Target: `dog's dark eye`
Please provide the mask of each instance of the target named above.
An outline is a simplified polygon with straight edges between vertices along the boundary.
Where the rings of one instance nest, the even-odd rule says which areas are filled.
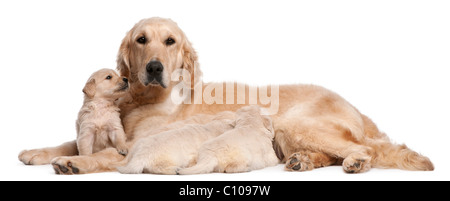
[[[112,79],[112,76],[109,75],[105,78],[108,80]]]
[[[137,40],[137,42],[141,44],[145,44],[147,40],[146,39],[143,35],[141,38],[140,36]]]
[[[166,45],[169,46],[174,44],[175,42],[175,40],[174,39],[169,37],[165,42]]]

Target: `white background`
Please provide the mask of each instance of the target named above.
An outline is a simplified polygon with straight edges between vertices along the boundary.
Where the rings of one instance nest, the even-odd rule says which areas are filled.
[[[449,146],[450,122],[450,71],[450,6],[448,1],[383,0],[373,1],[274,1],[149,1],[46,1],[17,1],[0,1],[0,38],[1,100],[0,180],[450,180]],[[282,165],[248,173],[238,174],[213,174],[193,176],[125,175],[117,173],[106,173],[71,176],[54,175],[51,166],[25,166],[16,158],[21,150],[57,145],[75,138],[75,121],[82,102],[82,87],[91,73],[100,68],[115,68],[116,57],[121,40],[132,26],[141,19],[155,16],[167,17],[177,22],[197,50],[205,81],[228,81],[235,80],[252,84],[273,84],[310,83],[324,86],[340,94],[375,121],[381,130],[385,131],[394,142],[407,144],[412,149],[429,157],[437,168],[432,172],[417,172],[373,169],[367,173],[355,175],[345,174],[340,167],[329,167],[301,173],[283,171]]]

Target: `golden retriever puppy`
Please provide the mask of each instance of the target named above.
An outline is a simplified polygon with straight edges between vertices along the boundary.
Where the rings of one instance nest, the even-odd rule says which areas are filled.
[[[241,172],[246,172],[278,164],[279,161],[272,146],[272,142],[274,137],[274,131],[270,117],[260,115],[260,108],[257,106],[247,106],[237,110],[236,114],[237,118],[235,124],[235,128],[223,134],[218,137],[206,142],[199,150],[198,161],[196,165],[189,168],[179,170],[178,173],[183,175],[188,174],[198,174],[214,172],[236,173]]]
[[[204,124],[187,124],[181,128],[167,131],[141,139],[135,143],[126,159],[127,163],[124,167],[119,167],[117,168],[120,173],[137,174],[142,173],[165,174],[177,174],[178,169],[188,167],[195,163],[199,147],[206,141],[216,137],[229,130],[234,128],[234,112],[222,112],[215,117],[211,122]]]
[[[88,155],[99,151],[109,147],[115,147],[120,154],[125,155],[127,154],[126,138],[120,117],[120,111],[115,101],[125,95],[128,89],[128,79],[120,76],[112,69],[101,69],[90,76],[83,90],[84,95],[85,93],[84,103],[78,115],[78,118],[76,122],[77,136],[77,147],[80,155]]]

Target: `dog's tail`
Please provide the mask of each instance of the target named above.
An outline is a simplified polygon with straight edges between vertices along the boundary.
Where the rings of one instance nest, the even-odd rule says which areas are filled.
[[[382,143],[376,143],[372,144],[372,148],[376,149],[377,154],[373,162],[375,164],[372,166],[379,168],[395,168],[407,170],[426,171],[434,171],[434,166],[428,157],[426,157],[410,149],[405,145],[401,145],[395,144],[388,142],[384,142]]]
[[[183,175],[200,174],[204,174],[213,172],[215,167],[218,165],[218,160],[214,157],[207,157],[209,158],[204,158],[198,161],[197,164],[191,167],[183,169],[178,170],[177,173],[178,174]]]
[[[372,139],[365,141],[365,144],[369,145],[375,151],[375,155],[372,161],[372,166],[379,168],[394,168],[407,170],[426,171],[431,171],[435,169],[432,163],[429,158],[422,155],[410,149],[405,145],[401,145],[392,143],[390,139],[383,133],[379,131],[375,124],[367,117],[363,115],[365,135]]]

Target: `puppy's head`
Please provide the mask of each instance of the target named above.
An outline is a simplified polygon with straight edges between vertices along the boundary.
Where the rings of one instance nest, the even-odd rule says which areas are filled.
[[[164,89],[169,88],[172,84],[172,77],[179,78],[178,74],[185,75],[178,72],[184,70],[190,75],[190,79],[183,77],[183,81],[190,83],[191,87],[195,85],[194,78],[201,76],[201,72],[196,67],[197,55],[191,44],[187,39],[185,35],[175,22],[169,19],[157,18],[144,19],[137,23],[127,34],[120,47],[117,62],[117,68],[122,75],[127,76],[130,80],[130,84],[134,87],[148,88],[155,87]],[[174,82],[182,82],[181,78]]]
[[[272,125],[272,120],[269,116],[263,115],[261,115],[261,111],[260,107],[255,105],[250,105],[252,106],[246,106],[236,111],[236,127],[241,126],[255,126],[264,128],[265,134],[266,132],[269,136],[273,137],[274,133],[273,124]]]
[[[101,69],[100,71],[94,72],[88,80],[84,88],[83,87],[83,92],[86,96],[86,97],[91,99],[96,98],[116,99],[121,97],[125,95],[128,90],[128,78],[119,76],[114,70],[110,69]]]

